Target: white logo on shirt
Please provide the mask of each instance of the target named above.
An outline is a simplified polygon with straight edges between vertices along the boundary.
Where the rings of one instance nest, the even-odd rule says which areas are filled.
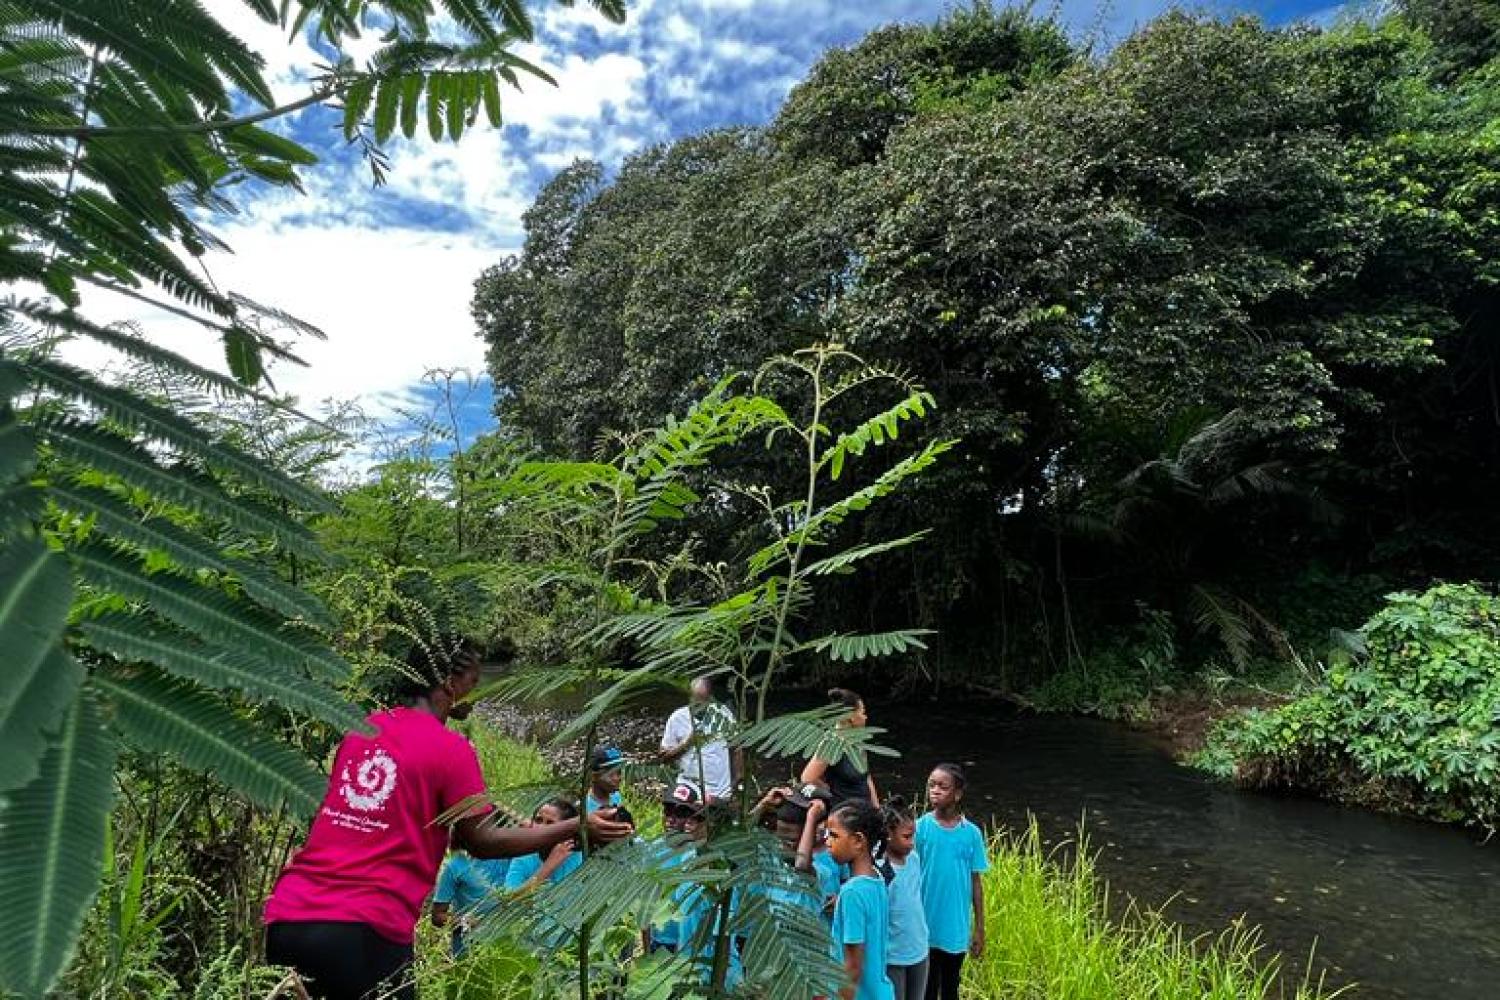
[[[394,791],[397,781],[397,764],[383,749],[376,748],[367,752],[364,759],[359,762],[351,778],[350,766],[346,765],[340,776],[342,781],[340,793],[350,808],[366,812],[380,809]]]

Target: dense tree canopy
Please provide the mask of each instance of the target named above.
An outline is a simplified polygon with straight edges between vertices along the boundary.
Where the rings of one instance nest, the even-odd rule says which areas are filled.
[[[482,276],[474,300],[508,432],[550,453],[586,454],[602,432],[639,426],[770,355],[827,339],[923,382],[939,403],[938,433],[962,437],[965,460],[950,463],[894,518],[936,519],[939,544],[912,559],[907,585],[846,592],[838,613],[868,618],[909,606],[948,637],[930,666],[990,664],[1005,685],[1024,685],[1113,644],[1145,606],[1168,611],[1201,655],[1239,664],[1361,619],[1382,587],[1447,575],[1495,575],[1495,447],[1500,438],[1495,336],[1500,191],[1493,156],[1500,84],[1484,6],[1433,1],[1380,20],[1326,30],[1168,14],[1102,57],[1072,46],[1055,24],[980,5],[931,26],[892,26],[822,60],[768,128],[696,135],[633,157],[612,180],[590,162],[562,171],[531,208],[525,250]]]

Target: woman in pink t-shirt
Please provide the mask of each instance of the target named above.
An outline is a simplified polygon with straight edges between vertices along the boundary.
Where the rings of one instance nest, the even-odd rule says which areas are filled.
[[[450,637],[414,650],[406,662],[412,677],[403,679],[397,707],[369,715],[370,733],[349,732],[338,747],[327,792],[302,849],[287,864],[265,906],[268,961],[296,969],[313,997],[328,1000],[361,1000],[376,996],[416,1000],[411,975],[414,931],[422,904],[436,880],[450,835],[435,819],[485,789],[477,757],[469,740],[447,728],[444,722],[479,681],[479,651],[465,639]],[[578,834],[578,820],[529,828],[500,828],[477,813],[457,821],[454,834],[474,858],[514,857],[543,851]],[[596,811],[587,818],[590,838],[604,843],[631,834],[631,826],[613,821],[613,809]]]

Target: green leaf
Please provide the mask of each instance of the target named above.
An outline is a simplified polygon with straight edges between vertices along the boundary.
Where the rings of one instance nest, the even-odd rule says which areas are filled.
[[[0,794],[19,787],[35,778],[49,737],[54,735],[76,697],[84,676],[84,670],[60,644],[47,649],[11,704],[0,704]]]
[[[207,541],[163,518],[144,517],[103,489],[83,485],[54,483],[46,489],[48,497],[59,506],[80,515],[93,518],[95,527],[102,532],[146,549],[163,551],[183,568],[218,572],[238,578],[247,595],[291,617],[301,616],[312,622],[327,625],[332,623],[328,613],[313,596],[264,572],[251,563],[225,557]]]
[[[920,629],[908,629],[882,633],[860,634],[838,634],[826,636],[803,644],[799,649],[820,653],[826,652],[834,662],[852,662],[873,657],[905,652],[912,648],[923,649],[927,648],[919,637],[932,634],[934,630]]]
[[[246,330],[232,329],[224,334],[225,357],[231,372],[238,381],[247,386],[256,386],[264,378],[265,372],[260,342]]]
[[[332,651],[312,638],[292,634],[281,628],[281,623],[251,606],[244,605],[228,595],[172,573],[147,574],[139,564],[102,544],[88,542],[69,551],[82,576],[102,589],[142,603],[169,620],[212,643],[222,643],[266,661],[308,666],[330,680],[342,680],[349,675],[349,666]]]
[[[168,753],[189,767],[205,771],[264,807],[275,808],[284,802],[300,817],[310,816],[321,799],[327,782],[305,758],[283,745],[268,739],[221,701],[189,683],[170,678],[153,670],[126,677],[97,672],[90,682],[114,704],[113,726],[127,741],[143,751]]]
[[[68,963],[85,915],[97,892],[118,750],[95,699],[86,689],[77,697],[43,759],[37,779],[10,795],[0,814],[0,988],[28,999],[43,997]]]
[[[269,702],[293,711],[301,711],[341,729],[363,729],[364,713],[329,687],[286,669],[238,652],[201,643],[191,635],[141,615],[113,612],[78,624],[77,629],[91,647],[126,664],[150,662],[172,674],[216,689],[237,691],[253,699]]]
[[[256,485],[308,510],[330,512],[335,509],[330,500],[319,491],[298,482],[270,465],[223,442],[213,440],[200,428],[187,419],[167,408],[156,404],[123,387],[108,385],[73,367],[54,361],[35,361],[23,365],[26,372],[50,389],[80,400],[95,408],[109,419],[162,443],[199,458],[210,465],[228,470],[248,483]]]
[[[841,706],[773,717],[740,729],[728,738],[729,744],[757,750],[766,757],[804,759],[818,757],[831,765],[846,757],[852,759],[858,768],[867,769],[868,753],[880,756],[900,756],[894,751],[873,743],[872,739],[886,731],[878,727],[837,727],[836,722],[848,712]]]
[[[888,541],[858,546],[808,565],[805,570],[806,575],[824,575],[846,572],[856,563],[871,556],[907,546],[920,540],[930,533],[930,529],[925,529],[916,533],[900,538]]]
[[[68,678],[68,663],[60,663],[56,657],[72,600],[73,586],[66,562],[38,539],[19,539],[11,542],[0,554],[0,649],[4,649],[4,668],[0,675],[0,745],[16,750],[17,756],[0,762],[0,791],[20,786],[35,774],[44,734],[55,729],[63,705],[59,703]],[[28,695],[43,699],[34,706],[25,702]]]
[[[305,526],[245,498],[231,497],[213,480],[183,468],[164,468],[150,452],[128,440],[73,420],[55,420],[42,425],[43,436],[60,455],[75,462],[115,476],[155,496],[220,520],[248,534],[269,536],[292,552],[320,561],[327,558]]]

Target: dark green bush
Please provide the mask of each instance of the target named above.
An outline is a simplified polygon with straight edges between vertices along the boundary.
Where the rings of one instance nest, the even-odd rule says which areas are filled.
[[[1361,629],[1357,651],[1330,666],[1323,687],[1278,709],[1249,711],[1225,720],[1215,731],[1198,763],[1252,785],[1304,787],[1445,819],[1473,822],[1493,829],[1500,817],[1500,598],[1474,584],[1441,584],[1421,594],[1398,593]]]

